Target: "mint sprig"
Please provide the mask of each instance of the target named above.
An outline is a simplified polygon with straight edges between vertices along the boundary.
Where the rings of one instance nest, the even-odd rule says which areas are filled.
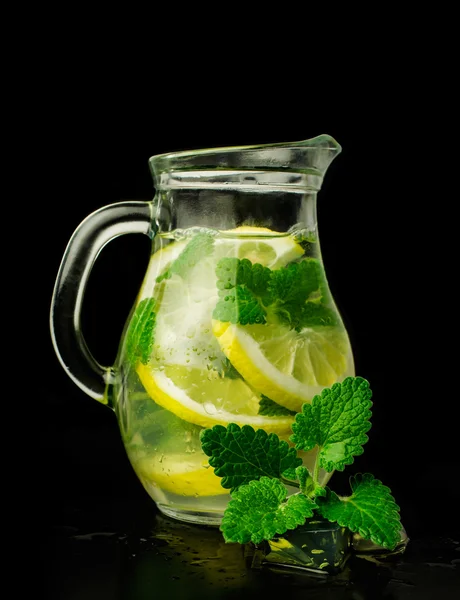
[[[362,446],[368,441],[366,433],[370,427],[372,393],[366,380],[360,377],[350,377],[326,389],[309,404],[304,404],[292,427],[294,448],[282,441],[274,433],[268,435],[262,430],[255,431],[247,425],[240,429],[238,425],[218,426],[202,431],[201,440],[204,452],[211,457],[209,461],[224,488],[231,489],[231,499],[223,517],[221,529],[226,541],[244,543],[251,541],[255,543],[280,535],[303,524],[307,518],[316,515],[338,524],[385,548],[393,550],[400,541],[401,524],[398,507],[389,489],[371,474],[358,474],[350,479],[352,494],[343,498],[319,482],[319,469],[341,470],[363,452]],[[317,457],[312,474],[297,455],[297,450],[311,450],[317,447]],[[290,484],[297,482],[299,492],[288,497],[283,481]]]
[[[281,323],[299,331],[305,327],[338,325],[337,312],[329,306],[330,296],[322,265],[317,259],[308,258],[298,263],[292,263],[283,268],[272,270],[257,263],[253,264],[247,259],[225,257],[218,262],[216,270],[219,298],[213,313],[213,318],[221,321],[244,325],[272,323]]]
[[[131,365],[135,366],[139,361],[144,364],[148,363],[152,351],[154,340],[154,331],[156,323],[156,312],[155,314],[156,300],[152,297],[142,300],[137,306],[131,318],[126,335],[126,352],[127,358]]]

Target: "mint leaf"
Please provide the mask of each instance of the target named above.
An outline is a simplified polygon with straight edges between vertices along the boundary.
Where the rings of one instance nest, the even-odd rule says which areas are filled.
[[[154,298],[145,298],[137,306],[129,324],[126,335],[126,353],[129,362],[134,366],[140,361],[144,364],[148,363],[152,351],[154,339],[154,332],[156,319],[155,308],[156,302]]]
[[[265,267],[258,263],[253,264],[247,259],[242,259],[228,257],[220,259],[216,268],[216,274],[218,279],[217,286],[219,290],[227,290],[243,285],[249,289],[257,296],[261,297],[267,294],[268,284],[272,273],[269,268]]]
[[[200,437],[203,451],[210,457],[209,464],[215,469],[214,473],[222,479],[221,484],[223,488],[234,490],[240,486],[263,476],[274,477],[281,477],[284,472],[291,470],[300,465],[302,461],[297,455],[295,448],[289,447],[288,443],[279,439],[275,433],[268,434],[262,429],[255,430],[247,424],[240,428],[237,424],[231,423],[226,428],[218,424],[211,429],[202,430]]]
[[[301,323],[302,307],[309,298],[309,296],[318,290],[319,286],[316,276],[316,268],[313,266],[316,261],[310,259],[301,262],[291,264],[286,267],[273,271],[270,279],[269,288],[271,294],[276,303],[275,312],[283,321],[287,323],[293,328],[297,328]]]
[[[400,541],[400,532],[402,528],[399,513],[399,508],[394,499],[389,488],[385,486],[370,474],[358,474],[350,479],[351,486],[353,493],[350,497],[341,498],[328,488],[326,497],[317,499],[320,514],[329,521],[334,522],[355,532],[381,546],[393,550]]]
[[[285,267],[272,271],[258,263],[254,264],[247,259],[227,258],[220,259],[216,268],[217,284],[220,298],[213,312],[213,317],[218,320],[245,325],[270,322],[282,322],[294,329],[300,330],[305,327],[338,325],[339,321],[336,311],[324,304],[330,297],[323,267],[317,259],[309,258],[298,263],[292,263]]]
[[[318,304],[311,302],[307,302],[302,308],[299,315],[299,323],[300,329],[305,327],[326,326],[335,326],[339,324],[339,319],[336,311],[322,304]]]
[[[265,323],[265,311],[254,294],[246,286],[239,286],[227,292],[219,299],[213,312],[213,318],[224,322],[239,323],[243,325],[250,324],[261,324]]]
[[[269,289],[269,282],[273,272],[268,268],[258,263],[252,264],[251,275],[252,278],[250,286],[255,295],[261,298],[264,305],[268,306],[272,301]]]
[[[272,301],[272,312],[283,322],[287,324],[292,328],[299,330],[303,328],[318,325],[335,325],[338,321],[335,311],[322,304],[330,298],[322,264],[316,259],[308,258],[301,262],[290,264],[286,267],[273,271],[268,286]]]
[[[157,283],[170,278],[172,274],[176,274],[184,278],[194,266],[195,266],[204,258],[212,254],[214,245],[214,239],[210,234],[202,233],[193,237],[178,257],[163,274],[156,278]]]
[[[226,322],[245,324],[262,324],[266,322],[265,316],[266,312],[263,306],[262,299],[267,293],[268,280],[270,276],[270,270],[259,264],[254,265],[247,259],[227,258],[220,259],[217,265],[216,270],[219,299],[213,312],[213,318]]]
[[[278,404],[266,396],[262,395],[260,400],[258,414],[265,416],[294,416],[297,412],[289,410],[285,407]]]
[[[324,389],[320,396],[315,396],[310,404],[304,403],[302,407],[302,412],[298,413],[292,426],[293,434],[290,439],[298,450],[308,451],[319,446],[319,466],[330,472],[334,470],[342,471],[346,465],[353,464],[353,457],[363,453],[362,445],[369,441],[366,433],[371,427],[369,420],[371,416],[371,400],[372,393],[366,380],[359,377],[348,377],[341,383],[336,383],[330,388]]]
[[[307,517],[311,517],[316,506],[314,502],[302,494],[293,495],[286,501],[287,490],[279,480],[266,477],[261,477],[260,481],[253,481],[234,492],[223,517],[220,527],[226,542],[237,542],[243,544],[251,541],[256,544],[264,540],[269,540],[277,534],[282,534],[289,530],[304,524]]]

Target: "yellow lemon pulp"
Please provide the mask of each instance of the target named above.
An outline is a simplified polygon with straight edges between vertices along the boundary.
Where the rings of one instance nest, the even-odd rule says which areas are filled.
[[[214,474],[214,469],[210,467],[208,461],[201,456],[182,454],[172,454],[152,457],[143,457],[134,462],[135,469],[141,478],[146,479],[148,483],[153,483],[163,490],[171,492],[175,494],[187,496],[210,496],[228,494],[229,490],[222,488],[221,479]]]

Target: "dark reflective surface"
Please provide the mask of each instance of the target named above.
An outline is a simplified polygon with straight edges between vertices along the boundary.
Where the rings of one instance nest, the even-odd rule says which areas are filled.
[[[186,600],[221,598],[285,597],[308,591],[308,599],[345,600],[457,599],[460,588],[460,539],[447,536],[412,536],[405,553],[385,563],[371,557],[363,558],[352,556],[338,575],[299,574],[288,569],[254,564],[253,557],[243,546],[225,543],[217,528],[194,526],[174,521],[159,514],[148,499],[141,494],[136,499],[105,502],[93,498],[81,499],[78,506],[67,508],[53,518],[55,524],[46,528],[41,550],[44,597],[50,600],[143,600],[168,597]]]

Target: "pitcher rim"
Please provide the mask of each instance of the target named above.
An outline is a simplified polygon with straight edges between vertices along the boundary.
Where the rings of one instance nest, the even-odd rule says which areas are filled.
[[[280,142],[231,146],[206,147],[202,148],[175,151],[156,154],[149,157],[149,162],[152,164],[166,160],[172,160],[176,158],[184,158],[199,155],[208,155],[216,153],[222,154],[227,153],[229,154],[243,151],[277,149],[293,149],[298,148],[304,150],[318,151],[319,149],[332,151],[336,153],[340,153],[342,149],[341,145],[336,141],[334,137],[328,134],[324,134],[308,139],[289,142]]]

